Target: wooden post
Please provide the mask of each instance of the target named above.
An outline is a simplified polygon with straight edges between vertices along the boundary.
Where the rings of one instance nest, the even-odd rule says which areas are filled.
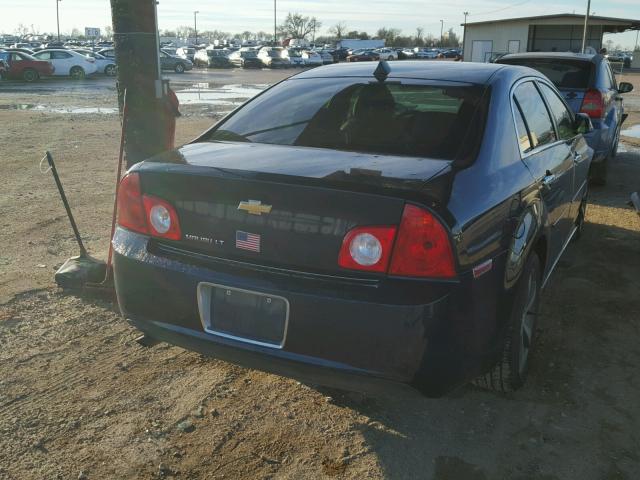
[[[155,0],[111,0],[114,45],[118,69],[117,84],[119,105],[122,114],[124,100],[123,95],[127,90],[127,120],[124,133],[127,168],[165,150],[166,138],[163,91],[158,57],[159,51],[157,32],[156,5]]]

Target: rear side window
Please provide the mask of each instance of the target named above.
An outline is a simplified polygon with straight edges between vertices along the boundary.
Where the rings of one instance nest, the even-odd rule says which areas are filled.
[[[526,82],[519,85],[516,89],[514,95],[517,103],[520,107],[529,132],[533,148],[539,147],[552,142],[556,140],[553,124],[543,100],[533,82]]]
[[[56,52],[52,52],[52,58],[55,59],[67,59],[72,57],[72,55],[68,53],[55,51]]]
[[[593,69],[594,65],[588,61],[565,59],[546,59],[520,58],[508,59],[501,59],[498,63],[526,66],[535,69],[551,80],[557,88],[564,89],[586,89],[590,87]]]
[[[524,119],[520,108],[516,100],[514,107],[514,112],[516,124],[516,130],[518,138],[518,142],[522,153],[526,153],[534,147],[532,147],[530,139]]]
[[[483,114],[476,118],[476,112],[484,112],[485,99],[485,87],[472,85],[440,86],[412,82],[404,83],[389,81],[384,83],[356,78],[321,78],[285,81],[253,100],[226,121],[205,135],[204,140],[221,140],[290,145],[395,155],[406,155],[445,159],[450,160],[470,156],[479,142],[485,119]]]
[[[560,139],[565,140],[569,140],[575,136],[575,131],[573,125],[573,119],[572,115],[564,103],[553,89],[543,83],[539,83],[540,88],[547,100],[550,109],[555,121]]]

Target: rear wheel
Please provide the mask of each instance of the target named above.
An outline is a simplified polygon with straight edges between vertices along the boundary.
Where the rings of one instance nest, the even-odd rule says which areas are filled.
[[[181,63],[177,63],[174,68],[174,71],[177,73],[184,73],[185,69],[183,64]]]
[[[117,72],[117,69],[115,65],[113,65],[109,64],[111,65],[107,65],[104,72],[107,76],[115,76]]]
[[[38,73],[34,70],[29,68],[30,69],[25,69],[22,76],[24,81],[27,82],[32,82],[36,81],[39,77]]]
[[[75,80],[81,80],[85,78],[86,74],[83,68],[78,66],[75,66],[71,68],[70,72],[70,76]]]
[[[610,156],[611,158],[615,158],[617,155],[619,142],[620,132],[620,127],[617,128],[614,140]]]
[[[503,350],[502,358],[494,368],[484,375],[474,380],[474,384],[482,388],[502,392],[510,392],[518,389],[523,386],[527,375],[530,355],[535,344],[535,329],[538,315],[541,280],[541,266],[539,257],[534,252],[528,259],[518,284]]]

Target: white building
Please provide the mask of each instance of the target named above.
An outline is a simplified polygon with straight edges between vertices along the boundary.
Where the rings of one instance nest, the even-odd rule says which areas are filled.
[[[538,51],[569,51],[580,52],[582,45],[584,15],[572,14],[549,15],[466,23],[464,27],[464,61],[485,62],[502,54]],[[604,33],[618,33],[630,30],[640,30],[640,20],[595,16],[590,17],[586,45],[592,47],[598,52],[602,46],[602,41]]]

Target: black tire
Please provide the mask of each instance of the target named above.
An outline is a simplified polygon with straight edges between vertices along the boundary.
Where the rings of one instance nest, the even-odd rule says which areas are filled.
[[[116,65],[110,64],[106,66],[104,71],[105,75],[110,76],[115,76],[117,73],[117,69]]]
[[[592,163],[590,170],[590,184],[597,186],[602,186],[606,185],[607,173],[608,165],[608,157],[599,162]]]
[[[181,63],[177,63],[174,68],[174,70],[175,72],[180,74],[184,73],[185,69],[184,65]]]
[[[620,127],[617,128],[616,133],[612,147],[611,153],[610,154],[610,158],[614,158],[617,156],[619,143],[620,131]]]
[[[537,254],[532,253],[527,260],[521,277],[517,284],[514,302],[510,317],[501,360],[486,374],[476,379],[473,383],[482,388],[503,393],[515,391],[524,385],[528,371],[529,359],[532,351],[535,346],[535,332],[539,308],[541,279],[541,263]]]
[[[86,74],[83,68],[78,66],[75,66],[71,68],[70,72],[70,76],[75,80],[81,80],[85,79],[86,75]]]
[[[37,71],[33,69],[29,68],[24,70],[22,76],[24,81],[30,83],[35,81],[38,80],[39,76]]]

